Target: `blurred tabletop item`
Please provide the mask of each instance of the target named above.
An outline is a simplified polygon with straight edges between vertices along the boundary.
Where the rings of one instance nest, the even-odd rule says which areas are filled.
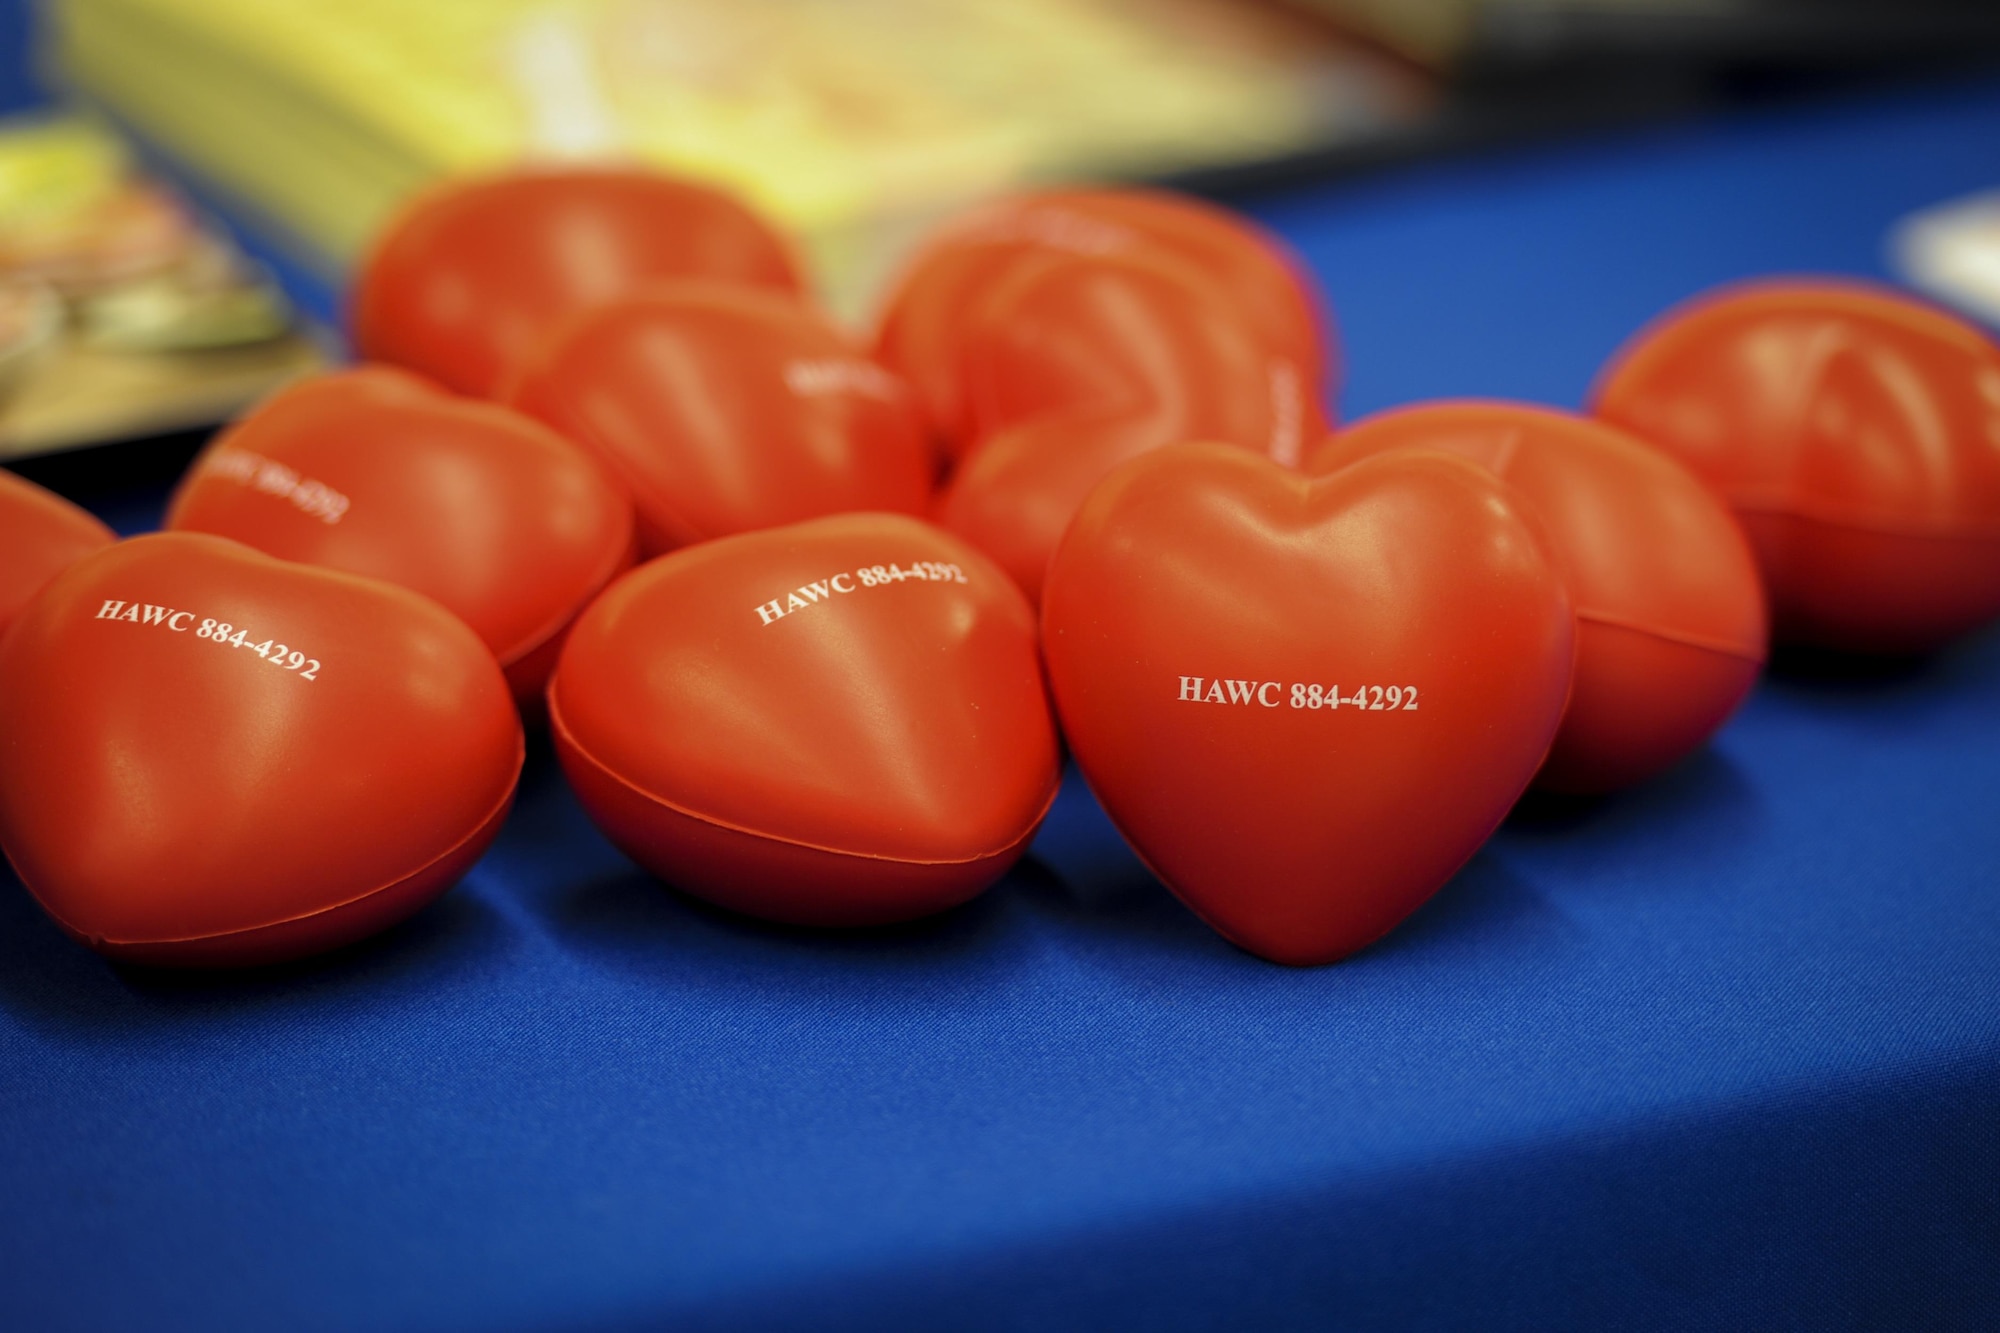
[[[1891,259],[1901,276],[1928,295],[2000,328],[2000,187],[1924,209],[1903,220],[1890,235]],[[2000,162],[1996,162],[1995,176],[2000,179]]]
[[[848,309],[886,261],[885,239],[908,233],[964,200],[1033,179],[1162,174],[1286,156],[1421,116],[1433,95],[1428,78],[1298,9],[1223,0],[1025,0],[979,5],[907,0],[377,0],[322,7],[280,0],[56,0],[57,59],[74,85],[186,162],[256,206],[336,265],[350,262],[401,199],[432,180],[530,159],[639,159],[730,186],[805,241],[831,300]]]
[[[312,342],[294,330],[291,310],[271,282],[161,184],[134,170],[120,141],[89,119],[26,116],[0,122],[0,457],[20,456],[214,424],[287,377],[314,366],[322,359]]]

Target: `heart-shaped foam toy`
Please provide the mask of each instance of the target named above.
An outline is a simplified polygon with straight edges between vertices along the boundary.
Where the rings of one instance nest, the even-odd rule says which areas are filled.
[[[1594,393],[1593,413],[1668,451],[1726,497],[1750,538],[1766,582],[1777,638],[1839,649],[1894,652],[1928,650],[2000,613],[2000,348],[1972,325],[1893,292],[1846,282],[1774,281],[1727,288],[1674,309],[1630,340],[1610,361]]]
[[[600,307],[570,324],[532,361],[508,396],[513,403],[589,449],[622,482],[637,507],[642,545],[650,555],[712,538],[838,512],[874,509],[919,513],[928,506],[933,468],[920,421],[902,383],[868,358],[824,317],[797,300],[744,289],[688,282]]]
[[[1418,450],[1369,460],[1310,481],[1244,451],[1194,443],[1155,451],[1119,469],[1086,502],[1052,562],[1043,608],[1044,652],[1060,717],[1074,757],[1112,820],[1155,873],[1204,920],[1239,946],[1273,961],[1303,966],[1336,960],[1380,938],[1434,893],[1481,846],[1541,765],[1562,715],[1571,673],[1574,621],[1560,572],[1526,500],[1466,459]]]
[[[52,578],[80,559],[115,542],[115,534],[91,514],[64,499],[5,470],[0,470],[0,639],[25,606]]]
[[[631,562],[635,551],[631,506],[591,459],[540,423],[493,404],[451,396],[397,370],[371,367],[307,379],[280,391],[216,439],[193,464],[168,511],[169,528],[221,534],[282,558],[387,580],[424,593],[467,622],[495,654],[519,702],[536,709],[568,626],[582,607]]]
[[[125,541],[73,565],[31,603],[0,650],[0,842],[23,882],[66,932],[111,957],[154,965],[209,966],[266,963],[331,948],[373,933],[411,914],[455,882],[493,838],[508,808],[523,759],[522,731],[504,679],[481,641],[460,621],[430,600],[390,584],[278,560],[217,536],[168,532]]]
[[[796,292],[802,287],[797,267],[781,237],[734,198],[709,186],[641,170],[578,169],[528,171],[447,185],[420,197],[387,227],[360,269],[352,309],[353,335],[363,356],[409,367],[458,392],[491,396],[517,360],[530,354],[565,318],[663,279],[704,278]]]
[[[1754,557],[1727,507],[1696,478],[1664,454],[1605,424],[1554,410],[1503,402],[1445,402],[1386,412],[1342,430],[1310,456],[1307,471],[1323,475],[1378,454],[1406,448],[1437,449],[1471,459],[1503,479],[1533,504],[1564,571],[1577,619],[1577,659],[1568,710],[1536,785],[1565,792],[1601,792],[1632,784],[1662,771],[1700,746],[1747,696],[1766,655],[1767,617]]]
[[[905,920],[944,909],[974,896],[1012,865],[1039,826],[1058,785],[1058,747],[1040,670],[1032,612],[1004,575],[960,540],[902,515],[850,514],[710,542],[650,562],[617,582],[578,621],[550,687],[551,728],[562,764],[587,811],[617,846],[667,882],[737,911],[804,925],[856,925]]]
[[[1324,430],[1324,419],[1302,387],[1294,362],[1270,351],[1229,304],[1175,261],[1152,255],[1094,257],[1055,253],[1019,263],[986,298],[979,323],[965,334],[964,365],[972,429],[978,443],[951,480],[936,510],[941,521],[998,560],[1033,600],[1038,598],[1050,554],[1085,496],[1112,469],[1145,450],[1196,439],[1243,446],[1291,465],[1299,461],[1303,441]]]
[[[963,341],[986,294],[1020,262],[1053,252],[1087,256],[1150,254],[1176,260],[1215,290],[1262,340],[1296,367],[1306,400],[1323,402],[1332,368],[1331,332],[1309,272],[1280,240],[1240,215],[1186,196],[1150,189],[1052,190],[1005,199],[969,211],[942,228],[905,267],[878,319],[877,356],[910,383],[942,445],[956,458],[973,445],[961,381]]]

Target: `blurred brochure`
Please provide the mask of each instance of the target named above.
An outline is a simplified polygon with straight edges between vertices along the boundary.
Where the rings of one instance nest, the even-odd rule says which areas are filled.
[[[1890,242],[1891,259],[1906,282],[1932,296],[2000,329],[2000,188],[1921,211],[1903,220],[1892,232]],[[1996,405],[2000,405],[2000,392],[1996,392]]]
[[[15,457],[212,425],[288,377],[320,362],[314,344],[293,330],[291,311],[271,283],[161,185],[134,170],[120,142],[96,123],[78,118],[0,119],[0,457]]]
[[[1145,176],[1283,158],[1420,119],[1435,96],[1427,77],[1307,14],[1254,0],[436,0],[348,0],[337,7],[286,0],[53,0],[58,62],[71,83],[189,165],[239,194],[337,267],[351,263],[398,202],[435,179],[536,159],[638,160],[727,184],[804,240],[831,299],[846,307],[879,271],[887,242],[976,197],[1028,182]]]

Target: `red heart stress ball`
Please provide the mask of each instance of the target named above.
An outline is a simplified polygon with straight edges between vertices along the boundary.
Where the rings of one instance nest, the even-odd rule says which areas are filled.
[[[521,703],[537,708],[569,623],[634,556],[633,519],[628,502],[582,451],[543,426],[493,404],[449,395],[406,373],[384,367],[368,367],[309,379],[279,392],[219,436],[192,465],[168,512],[169,528],[225,535],[282,558],[387,580],[426,594],[466,622],[493,651]]]
[[[1787,280],[1750,283],[1703,295],[1669,312],[1630,340],[1609,362],[1595,393],[1595,413],[1670,452],[1722,495],[1741,517],[1768,586],[1777,638],[1848,651],[1927,651],[2000,614],[2000,347],[1973,325],[1897,293],[1852,282]]]
[[[1212,927],[1247,950],[1278,962],[1313,965],[1342,958],[1385,934],[1441,887],[1496,827],[1542,763],[1562,716],[1571,673],[1574,623],[1562,576],[1525,501],[1489,473],[1462,458],[1419,450],[1366,461],[1311,481],[1240,449],[1194,444],[1165,448],[1126,465],[1090,496],[1052,561],[1043,604],[1044,651],[1060,717],[1077,762],[1113,821],[1157,875]]]
[[[626,491],[636,506],[642,548],[650,556],[713,538],[855,509],[920,513],[929,501],[933,467],[920,416],[903,383],[871,360],[827,318],[798,299],[752,288],[711,283],[675,283],[636,297],[610,302],[568,324],[522,365],[506,396],[511,403],[582,445]]]
[[[965,341],[973,327],[988,318],[986,303],[1019,269],[1056,256],[1163,261],[1214,295],[1229,324],[1245,326],[1304,380],[1300,386],[1306,403],[1319,403],[1327,393],[1331,335],[1309,272],[1279,239],[1238,214],[1188,197],[1147,189],[1054,190],[1004,199],[969,211],[943,227],[908,264],[884,304],[877,333],[877,357],[910,382],[941,444],[955,460],[976,443],[964,388]]]
[[[672,884],[736,910],[799,924],[858,925],[910,919],[964,902],[998,878],[1025,849],[1056,794],[1059,752],[1036,654],[1034,616],[1021,594],[991,562],[952,535],[900,514],[850,514],[716,540],[655,560],[617,582],[576,624],[549,690],[549,716],[560,759],[586,810],[619,848]]]
[[[0,840],[22,881],[67,933],[126,961],[199,966],[272,962],[346,944],[408,916],[450,886],[485,851],[509,808],[524,754],[521,727],[500,669],[473,631],[429,599],[386,583],[277,560],[217,536],[171,533],[135,538],[80,561],[43,590],[0,644]]]
[[[1544,788],[1573,792],[1602,792],[1643,780],[1667,768],[1703,743],[1747,696],[1767,653],[1764,597],[1749,547],[1724,504],[1670,457],[1607,425],[1555,410],[1505,402],[1465,401],[1426,404],[1379,414],[1338,433],[1309,459],[1309,470],[1323,474],[1380,453],[1411,447],[1443,450],[1471,459],[1500,477],[1532,504],[1564,572],[1578,620],[1577,668],[1563,726],[1536,782]]]
[[[664,280],[699,278],[796,292],[804,285],[785,241],[732,196],[705,185],[652,172],[596,168],[518,172],[445,185],[416,199],[383,233],[360,269],[351,312],[355,341],[363,356],[411,368],[462,394],[492,395],[514,367],[571,317]]]

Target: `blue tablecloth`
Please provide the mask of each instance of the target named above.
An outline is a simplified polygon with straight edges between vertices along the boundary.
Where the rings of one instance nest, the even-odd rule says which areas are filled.
[[[1993,633],[1894,669],[1808,661],[1768,680],[1710,749],[1660,781],[1612,800],[1524,810],[1427,909],[1381,945],[1340,966],[1297,972],[1260,963],[1216,939],[1143,873],[1072,779],[1028,863],[967,909],[905,930],[838,936],[773,929],[701,908],[640,875],[592,831],[542,750],[500,842],[460,887],[403,929],[330,960],[255,977],[174,979],[116,971],[59,936],[15,885],[0,882],[0,1326],[37,1327],[683,1327],[1944,1328],[2000,1325],[2000,639]],[[1506,394],[1574,404],[1609,348],[1659,307],[1711,282],[1772,269],[1881,274],[1883,230],[1902,211],[2000,180],[2000,86],[1988,84],[1758,115],[1296,190],[1260,208],[1315,264],[1338,306],[1351,362],[1348,415],[1429,394]]]

